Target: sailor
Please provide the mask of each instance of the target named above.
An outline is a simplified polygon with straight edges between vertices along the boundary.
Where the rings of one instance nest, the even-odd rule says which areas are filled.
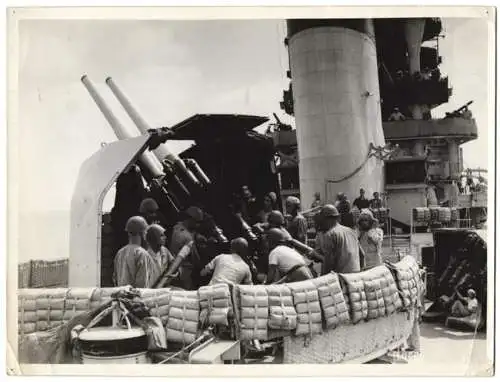
[[[378,220],[374,217],[372,211],[363,208],[358,219],[359,239],[360,245],[364,253],[364,269],[369,269],[382,264],[382,254],[383,232],[378,226]]]
[[[272,192],[270,192],[264,196],[263,201],[263,209],[259,212],[257,217],[258,223],[266,223],[268,219],[268,217],[271,211],[276,210],[277,206],[277,198],[276,193]]]
[[[128,234],[128,244],[119,250],[114,260],[114,270],[113,279],[116,286],[123,286],[130,285],[136,288],[150,288],[153,281],[151,278],[151,268],[150,255],[143,247],[145,240],[145,232],[148,226],[146,220],[140,216],[134,216],[128,219],[125,229]]]
[[[468,317],[476,313],[478,309],[478,302],[475,291],[472,289],[467,290],[467,296],[465,297],[461,295],[456,287],[455,291],[457,299],[453,304],[451,308],[451,315],[455,317]]]
[[[277,282],[281,279],[285,279],[284,282],[291,282],[307,280],[314,278],[308,266],[306,261],[302,255],[294,249],[285,245],[287,238],[283,231],[277,228],[273,228],[269,230],[267,237],[271,251],[269,255],[269,263],[267,281],[268,284]]]
[[[164,228],[157,224],[151,224],[146,231],[146,241],[148,245],[148,249],[147,250],[153,262],[151,278],[156,281],[162,274],[166,270],[171,266],[174,261],[174,258],[170,251],[165,247],[166,237]]]
[[[181,287],[187,290],[193,290],[195,283],[192,277],[194,267],[200,264],[200,260],[196,245],[191,245],[194,241],[201,222],[203,221],[203,213],[201,209],[191,206],[184,213],[185,217],[183,221],[179,222],[173,227],[170,244],[170,252],[176,257],[184,246],[190,245],[191,249],[188,257],[184,260],[180,269],[180,277]]]
[[[352,229],[339,224],[340,213],[333,205],[324,205],[321,210],[316,221],[319,226],[319,231],[316,240],[315,252],[324,258],[322,266],[322,275],[328,274],[332,271],[339,273],[349,273],[360,272],[361,268],[361,264],[364,257],[363,251],[359,244],[356,232]]]
[[[212,285],[220,283],[226,283],[232,285],[244,284],[247,285],[252,285],[252,274],[249,266],[245,260],[248,255],[248,241],[240,237],[231,241],[231,254],[221,254],[217,256],[204,267],[200,274],[203,278],[213,272],[211,280],[208,285]]]
[[[300,212],[300,201],[297,197],[289,196],[286,200],[286,209],[289,216],[287,227],[288,231],[293,238],[305,244],[307,240],[307,220]]]
[[[363,209],[369,208],[369,204],[370,204],[369,200],[365,197],[365,190],[362,188],[360,188],[359,193],[359,197],[354,200],[353,205],[353,206],[357,207],[360,211]]]
[[[274,228],[278,228],[283,231],[287,238],[291,239],[292,237],[285,227],[286,225],[286,221],[282,213],[278,210],[274,210],[269,213],[267,223],[258,223],[254,225],[256,229],[265,235],[270,229]]]
[[[388,121],[403,121],[406,119],[405,117],[400,111],[398,107],[394,107],[392,112],[388,119]]]
[[[317,208],[318,207],[322,205],[320,193],[318,192],[317,191],[314,195],[314,200],[311,205],[311,209]]]
[[[147,198],[141,201],[139,210],[140,214],[144,217],[148,224],[158,224],[162,226],[166,226],[166,220],[159,210],[159,207],[156,201],[152,198]]]
[[[244,220],[251,223],[255,222],[258,213],[257,208],[257,202],[251,191],[247,185],[242,186],[242,190],[240,206],[240,211]]]
[[[337,196],[337,202],[335,206],[340,214],[340,223],[345,226],[350,228],[354,228],[355,224],[354,217],[351,211],[351,206],[350,202],[347,197],[344,193],[339,193]]]
[[[375,209],[379,209],[383,207],[382,200],[381,200],[379,192],[374,192],[373,195],[373,199],[370,200],[370,203],[369,208],[373,210]]]

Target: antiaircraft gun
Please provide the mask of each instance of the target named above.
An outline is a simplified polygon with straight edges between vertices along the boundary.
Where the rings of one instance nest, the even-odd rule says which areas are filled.
[[[249,242],[254,253],[257,249],[257,237],[252,231],[249,224],[230,205],[221,193],[221,182],[227,183],[227,178],[222,178],[217,186],[195,158],[189,157],[181,158],[170,151],[165,143],[171,139],[177,139],[176,127],[153,129],[141,116],[128,99],[111,78],[107,78],[106,83],[146,140],[146,144],[141,153],[135,156],[132,162],[118,176],[116,183],[116,194],[114,206],[109,219],[114,238],[113,243],[102,249],[101,259],[101,286],[111,286],[112,259],[119,248],[126,244],[126,234],[122,231],[126,221],[130,216],[139,214],[139,204],[146,196],[155,199],[165,220],[167,231],[182,217],[182,212],[192,205],[204,210],[203,219],[200,225],[199,236],[203,239],[197,248],[201,259],[200,267],[207,263],[217,254],[228,250],[229,237],[244,236]],[[81,80],[104,116],[113,129],[118,140],[130,140],[134,138],[118,120],[87,76],[83,76]],[[222,221],[223,230],[215,221]],[[224,234],[228,228],[230,235]],[[223,164],[229,162],[226,158]],[[253,261],[248,259],[251,266]],[[106,218],[102,222],[106,224]]]

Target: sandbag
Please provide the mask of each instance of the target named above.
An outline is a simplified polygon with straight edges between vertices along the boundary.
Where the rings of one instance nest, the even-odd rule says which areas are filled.
[[[245,340],[267,340],[268,336],[268,326],[269,304],[266,286],[256,285],[251,286],[241,285],[236,286],[239,297],[239,310],[240,332],[240,339]]]
[[[201,307],[200,320],[203,323],[207,323],[210,325],[216,325],[229,326],[228,316],[230,311],[232,311],[231,295],[229,285],[222,283],[201,287],[198,291],[200,299],[200,309]]]
[[[292,292],[288,286],[283,284],[282,285],[276,284],[278,285],[270,285],[266,286],[269,300],[269,318],[268,325],[270,329],[290,331],[296,329],[297,325],[297,314],[293,302]]]
[[[402,305],[397,288],[396,283],[389,269],[382,265],[361,273],[365,287],[365,291],[367,299],[368,312],[367,319],[373,319],[385,316],[396,312]]]
[[[101,305],[101,288],[69,288],[66,295],[65,306],[65,311],[64,320],[65,322],[71,319],[75,316],[82,313],[95,309]]]
[[[420,298],[419,293],[421,281],[420,276],[418,263],[416,261],[412,256],[405,256],[400,262],[389,264],[386,264],[393,274],[401,297],[403,308],[407,309],[411,307],[416,306],[420,303]]]
[[[324,319],[325,329],[333,329],[340,325],[350,322],[349,310],[339,281],[338,275],[332,272],[326,275],[316,278],[312,280],[318,289],[319,298]]]
[[[168,317],[166,327],[167,340],[173,342],[188,344],[193,342],[197,339],[200,314],[200,303],[198,295],[198,291],[172,291],[170,299]]]
[[[169,306],[172,294],[171,289],[167,288],[162,288],[160,289],[151,289],[146,292],[141,293],[142,300],[145,305],[149,310],[151,316],[159,318],[164,326],[167,324],[169,313],[170,306]]]
[[[348,303],[350,308],[350,312],[351,322],[355,324],[363,320],[367,319],[368,315],[368,304],[366,295],[365,290],[364,282],[360,273],[352,273],[350,274],[338,274],[341,280],[345,287],[346,293],[348,297]]]
[[[303,335],[307,334],[311,335],[315,334],[322,333],[322,317],[318,291],[316,286],[311,279],[304,281],[286,284],[291,289],[295,308],[297,315],[297,327],[295,331],[295,335]]]

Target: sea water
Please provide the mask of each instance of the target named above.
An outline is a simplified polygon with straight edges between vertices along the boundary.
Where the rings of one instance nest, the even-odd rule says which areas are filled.
[[[69,258],[69,243],[70,215],[69,211],[39,211],[35,212],[19,214],[18,225],[17,252],[18,263],[22,263],[31,260],[53,260],[65,258]]]

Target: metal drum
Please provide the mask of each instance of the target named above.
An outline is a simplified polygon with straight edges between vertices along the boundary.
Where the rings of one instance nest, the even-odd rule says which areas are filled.
[[[100,327],[82,330],[79,336],[79,342],[81,347],[82,361],[83,364],[114,364],[118,363],[125,364],[146,364],[151,362],[147,356],[148,343],[146,334],[142,328]]]

